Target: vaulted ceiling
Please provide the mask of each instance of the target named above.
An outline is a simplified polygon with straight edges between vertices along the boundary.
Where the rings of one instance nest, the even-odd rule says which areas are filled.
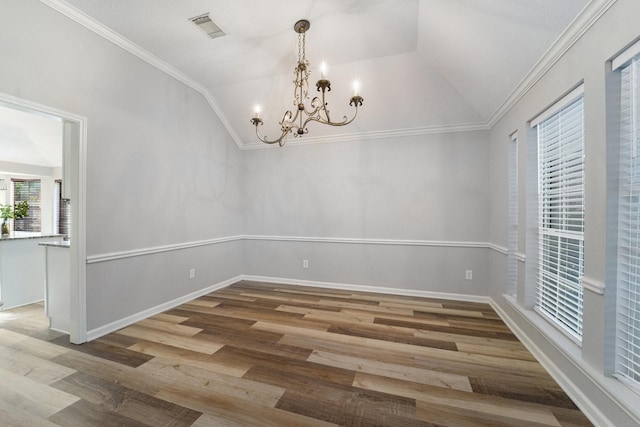
[[[292,27],[298,19],[310,19],[311,27],[307,35],[307,55],[312,67],[312,83],[318,78],[320,62],[327,61],[332,88],[328,100],[333,117],[353,114],[348,104],[352,79],[360,80],[364,104],[355,123],[343,128],[310,125],[308,138],[382,134],[392,132],[427,132],[431,129],[487,128],[513,93],[554,43],[588,4],[588,0],[212,0],[66,0],[69,4],[157,58],[157,62],[176,72],[205,94],[239,145],[248,147],[256,144],[254,129],[249,121],[255,104],[262,104],[264,124],[260,130],[270,136],[277,136],[282,113],[292,107],[293,75],[297,52],[297,36]],[[227,35],[211,40],[188,19],[206,12]]]

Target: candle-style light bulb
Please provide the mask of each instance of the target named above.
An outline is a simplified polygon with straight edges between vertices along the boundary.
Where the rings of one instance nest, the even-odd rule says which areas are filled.
[[[359,88],[360,90],[360,85],[358,81],[356,79],[353,83],[353,90],[354,96],[358,96]]]
[[[321,79],[325,79],[326,78],[327,70],[327,64],[323,61],[320,66],[320,69]]]
[[[255,118],[260,118],[261,109],[260,105],[256,105],[254,108],[255,116]]]

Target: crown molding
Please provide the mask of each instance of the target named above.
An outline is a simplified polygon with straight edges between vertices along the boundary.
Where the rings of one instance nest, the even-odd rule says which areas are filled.
[[[228,132],[238,148],[242,148],[243,144],[240,138],[235,130],[209,90],[187,75],[111,29],[63,0],[39,0],[43,3],[93,32],[123,49],[184,84],[202,95]]]
[[[553,43],[541,58],[534,66],[525,77],[491,116],[487,122],[487,126],[489,129],[495,126],[524,96],[565,54],[598,20],[617,0],[591,0],[582,10],[578,16],[573,20],[565,30]]]

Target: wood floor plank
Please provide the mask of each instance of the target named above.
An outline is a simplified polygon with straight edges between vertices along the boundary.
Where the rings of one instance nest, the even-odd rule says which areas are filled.
[[[286,371],[287,376],[293,375],[304,376],[310,380],[326,382],[351,386],[355,375],[354,371],[319,364],[303,360],[271,355],[263,352],[230,346],[224,348],[211,357],[226,364],[241,361],[254,367],[262,367],[274,370],[282,369]],[[251,378],[247,372],[242,376],[246,378]],[[280,385],[276,382],[268,382],[273,385]]]
[[[199,339],[195,337],[185,337],[166,332],[156,330],[137,325],[133,325],[117,331],[120,334],[151,341],[156,341],[160,343],[203,353],[208,354],[212,354],[222,348],[222,344]]]
[[[157,398],[93,376],[79,372],[56,383],[53,387],[78,397],[102,408],[145,424],[156,426],[189,426],[200,417],[201,413]]]
[[[206,394],[214,394],[240,400],[246,400],[262,406],[273,407],[285,391],[284,388],[223,374],[176,362],[168,359],[155,358],[137,369],[141,372],[152,377],[161,379],[172,384],[181,383],[183,387],[199,391],[206,391]]]
[[[358,314],[369,313],[375,315],[376,318],[375,323],[383,323],[383,321],[388,321],[391,326],[395,320],[398,326],[403,326],[418,329],[428,328],[435,326],[450,327],[449,322],[446,318],[441,316],[421,317],[417,317],[412,314],[410,315],[396,313],[388,311],[386,312],[380,311],[373,311],[365,309],[360,309],[353,307],[355,308],[344,308],[341,312],[349,314]]]
[[[217,306],[221,304],[220,302],[211,300],[208,300],[204,298],[199,298],[189,302],[188,305],[192,305],[212,308]]]
[[[438,307],[430,307],[417,304],[413,304],[392,302],[383,302],[379,303],[382,307],[399,308],[425,313],[452,315],[482,319],[484,316],[482,312],[469,310]]]
[[[524,349],[510,349],[465,343],[458,343],[457,345],[458,351],[476,354],[487,355],[511,359],[525,360],[535,362],[536,360],[531,353]]]
[[[381,376],[405,380],[447,388],[452,388],[457,390],[472,391],[468,378],[465,376],[450,374],[388,363],[350,356],[341,355],[324,351],[316,351],[312,352],[308,360],[312,362],[354,371],[356,372],[375,373]]]
[[[173,384],[159,392],[156,396],[164,400],[211,415],[214,420],[221,420],[224,426],[226,421],[231,421],[231,423],[246,426],[280,427],[285,426],[297,427],[316,426],[323,427],[336,425],[317,419],[308,417],[276,408],[262,406],[247,400],[242,400],[214,394],[196,394],[190,393],[180,384]]]
[[[408,334],[402,333],[398,334],[390,331],[384,331],[370,326],[371,324],[344,325],[340,322],[336,322],[337,324],[328,329],[327,332],[336,333],[344,335],[354,336],[392,342],[408,344],[425,347],[436,348],[453,351],[458,351],[458,345],[454,342],[436,340],[416,337],[412,334]]]
[[[509,332],[501,332],[485,330],[477,328],[471,328],[455,327],[448,324],[444,325],[442,323],[438,324],[437,322],[421,321],[421,319],[406,320],[398,319],[393,319],[388,316],[383,317],[377,317],[375,323],[418,329],[423,330],[466,335],[480,337],[517,341],[517,337]]]
[[[475,393],[463,392],[456,390],[442,388],[370,374],[362,373],[357,373],[354,382],[354,386],[415,399],[422,402],[448,406],[486,413],[511,418],[513,423],[517,424],[520,420],[552,426],[558,426],[559,422],[550,408],[545,406],[516,401],[511,399],[499,398]]]
[[[48,385],[76,372],[75,370],[57,364],[45,359],[28,354],[22,351],[11,348],[0,344],[0,368],[28,378],[39,383]]]
[[[171,323],[179,324],[190,318],[188,317],[187,317],[172,315],[164,313],[160,313],[148,318],[150,319],[164,322]]]
[[[346,314],[348,313],[330,311],[285,305],[281,305],[275,310],[286,312],[299,314],[303,315],[304,319],[316,320],[327,323],[334,324],[337,322],[352,324],[365,323],[372,324],[376,316],[369,314],[371,315]]]
[[[292,313],[287,313],[280,311],[274,311],[269,312],[262,310],[247,309],[247,308],[216,307],[210,314],[238,319],[254,321],[254,322],[261,321],[287,325],[299,325],[303,319],[303,315]],[[304,326],[311,329],[322,330],[328,329],[331,325],[325,322],[318,322],[310,320],[305,320]]]
[[[166,383],[153,377],[148,377],[142,374],[135,368],[114,362],[84,353],[78,352],[70,352],[53,358],[55,362],[68,367],[72,367],[79,371],[104,380],[116,383],[128,388],[150,395],[155,395]]]
[[[81,352],[119,363],[125,365],[135,367],[144,363],[151,358],[147,355],[136,353],[122,347],[110,344],[105,341],[98,340],[80,345],[76,345],[69,342],[69,337],[65,335],[51,341],[51,342],[75,351]]]
[[[28,412],[40,417],[46,418],[74,403],[78,401],[79,398],[65,392],[57,390],[47,385],[34,381],[29,378],[4,369],[0,368],[0,376],[2,379],[2,387],[0,387],[0,400]]]
[[[196,367],[215,372],[222,373],[240,378],[254,365],[248,362],[244,363],[239,360],[225,360],[225,363],[218,363],[209,355],[163,344],[142,340],[129,347],[130,350],[166,359],[170,359]],[[224,346],[223,350],[227,348],[229,346]]]
[[[49,420],[59,425],[66,426],[124,426],[131,427],[148,426],[149,424],[144,423],[114,412],[98,405],[93,404],[85,400],[78,400],[77,402],[49,417]]]
[[[27,426],[32,427],[53,427],[58,425],[41,416],[39,416],[27,410],[25,410],[0,399],[0,419],[3,427],[23,427]]]
[[[68,352],[70,350],[48,342],[5,329],[0,329],[0,343],[3,345],[14,349],[33,356],[45,359],[50,359],[64,353]]]
[[[137,323],[137,325],[147,328],[166,332],[177,335],[188,337],[192,337],[200,332],[204,329],[180,324],[179,324],[151,319],[146,319]]]
[[[453,427],[476,427],[480,426],[493,427],[514,427],[515,424],[519,427],[548,427],[548,425],[524,420],[519,420],[515,421],[511,418],[460,408],[456,408],[446,405],[442,405],[428,402],[416,401],[416,418],[424,420],[428,420],[442,426]]]
[[[329,381],[319,381],[306,375],[290,372],[287,366],[273,367],[256,366],[249,371],[246,376],[257,381],[283,385],[288,390],[278,402],[276,407],[310,417],[341,425],[375,425],[386,419],[387,425],[401,425],[409,419],[413,420],[415,412],[415,405],[414,400],[370,390],[360,390],[348,384],[340,384]],[[396,423],[389,423],[392,419]],[[353,408],[354,404],[358,407]]]
[[[501,339],[465,335],[460,333],[453,333],[425,330],[410,329],[414,336],[421,338],[445,341],[491,347],[495,347],[509,349],[526,351],[526,347],[518,341]]]

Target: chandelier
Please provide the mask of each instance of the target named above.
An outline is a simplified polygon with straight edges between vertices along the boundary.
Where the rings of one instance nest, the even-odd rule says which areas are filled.
[[[285,143],[285,139],[291,132],[296,137],[301,137],[309,132],[307,126],[311,121],[332,126],[344,126],[350,124],[357,116],[358,106],[362,106],[363,98],[358,93],[358,84],[354,81],[354,94],[350,100],[349,105],[355,107],[355,111],[351,120],[344,115],[342,121],[335,122],[331,120],[325,96],[331,89],[331,83],[326,77],[326,65],[322,62],[321,69],[321,77],[316,83],[317,92],[322,94],[313,98],[308,107],[304,102],[309,99],[309,85],[308,80],[311,73],[309,62],[306,58],[305,36],[310,27],[310,22],[306,20],[300,20],[294,24],[294,29],[298,34],[298,61],[294,71],[295,78],[294,82],[294,95],[293,102],[295,114],[290,110],[286,111],[280,123],[281,133],[279,138],[272,140],[259,136],[258,126],[263,124],[260,114],[260,107],[256,105],[255,116],[250,120],[256,129],[256,134],[259,140],[267,144],[273,144],[277,143],[282,147]]]

